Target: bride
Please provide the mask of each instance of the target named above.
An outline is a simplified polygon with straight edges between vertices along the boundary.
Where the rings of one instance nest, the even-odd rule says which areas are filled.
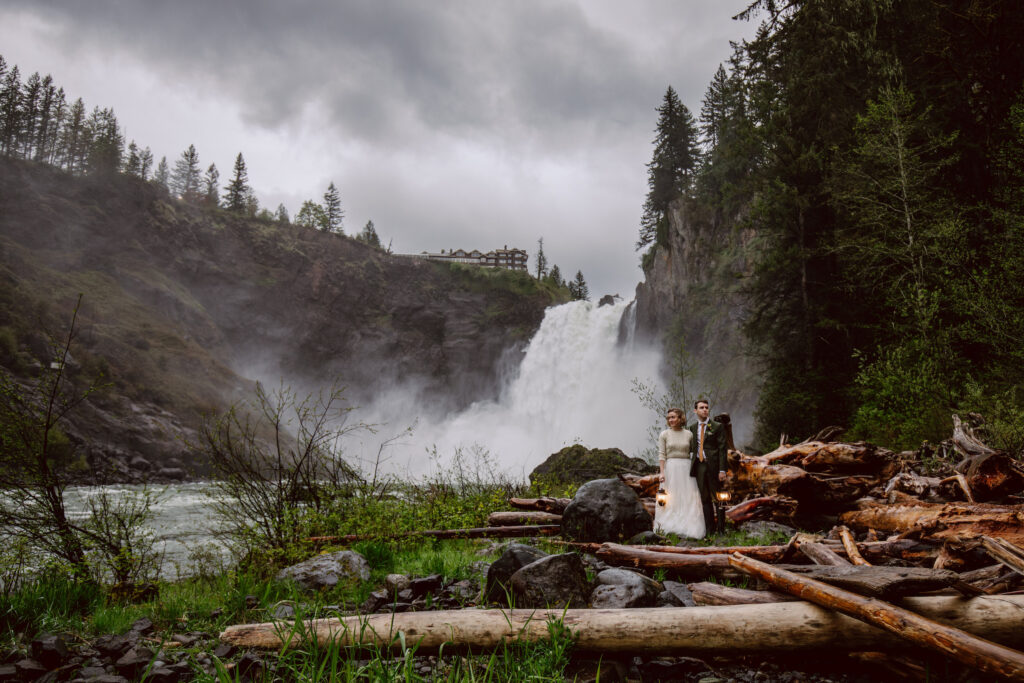
[[[666,419],[669,428],[661,432],[658,441],[660,479],[667,496],[666,504],[657,506],[655,517],[655,530],[660,533],[674,533],[681,537],[702,538],[705,534],[705,525],[700,496],[695,478],[690,475],[690,465],[692,432],[685,427],[684,412],[676,407],[667,411]]]

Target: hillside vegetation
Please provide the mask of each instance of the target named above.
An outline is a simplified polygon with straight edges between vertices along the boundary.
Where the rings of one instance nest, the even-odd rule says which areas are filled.
[[[78,387],[99,381],[101,388],[73,417],[67,431],[72,441],[85,444],[83,465],[104,454],[129,459],[136,454],[161,462],[190,458],[184,447],[204,414],[220,410],[251,390],[252,380],[285,381],[302,389],[323,386],[340,377],[353,404],[369,400],[380,387],[404,381],[439,410],[463,406],[496,393],[499,361],[508,350],[527,341],[541,321],[545,307],[564,299],[564,292],[520,272],[492,271],[400,258],[343,235],[179,201],[155,184],[125,175],[73,175],[48,165],[0,158],[0,366],[14,377],[25,381],[53,360],[47,334],[65,335],[78,294],[83,294],[68,371]]]

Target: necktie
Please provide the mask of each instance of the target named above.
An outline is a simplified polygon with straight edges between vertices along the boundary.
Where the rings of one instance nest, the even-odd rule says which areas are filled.
[[[705,459],[703,449],[706,423],[700,423],[699,448],[698,458],[702,463]]]

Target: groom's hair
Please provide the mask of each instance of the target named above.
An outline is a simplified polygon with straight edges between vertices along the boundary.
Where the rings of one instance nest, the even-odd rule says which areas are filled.
[[[708,404],[706,405],[710,406],[709,402],[704,399],[700,399],[694,402],[694,409],[698,408],[701,403]]]

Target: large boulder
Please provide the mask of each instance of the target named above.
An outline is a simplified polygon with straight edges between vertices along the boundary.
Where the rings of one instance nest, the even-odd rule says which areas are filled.
[[[589,449],[579,444],[566,447],[551,455],[531,472],[529,476],[531,482],[550,486],[579,485],[595,479],[614,477],[621,473],[650,474],[658,470],[640,458],[629,458],[619,448]]]
[[[484,602],[508,605],[508,594],[511,589],[511,577],[519,570],[525,566],[549,555],[534,547],[522,544],[511,543],[497,560],[491,564],[486,573],[484,596]]]
[[[596,608],[611,609],[649,607],[654,605],[663,588],[658,582],[644,575],[623,568],[612,568],[600,572],[595,579],[597,584],[591,595],[591,607]]]
[[[339,582],[364,581],[370,579],[370,568],[366,559],[361,555],[353,551],[341,551],[318,556],[279,571],[276,577],[277,581],[289,579],[310,590],[319,590],[336,586]]]
[[[653,519],[641,503],[635,492],[618,479],[598,479],[584,484],[563,512],[561,526],[562,535],[572,540],[583,542],[623,542],[642,532],[653,530]]]
[[[542,558],[523,567],[512,575],[510,582],[515,608],[562,608],[566,607],[585,608],[589,599],[590,587],[587,581],[586,570],[580,557],[574,553],[566,553]]]

